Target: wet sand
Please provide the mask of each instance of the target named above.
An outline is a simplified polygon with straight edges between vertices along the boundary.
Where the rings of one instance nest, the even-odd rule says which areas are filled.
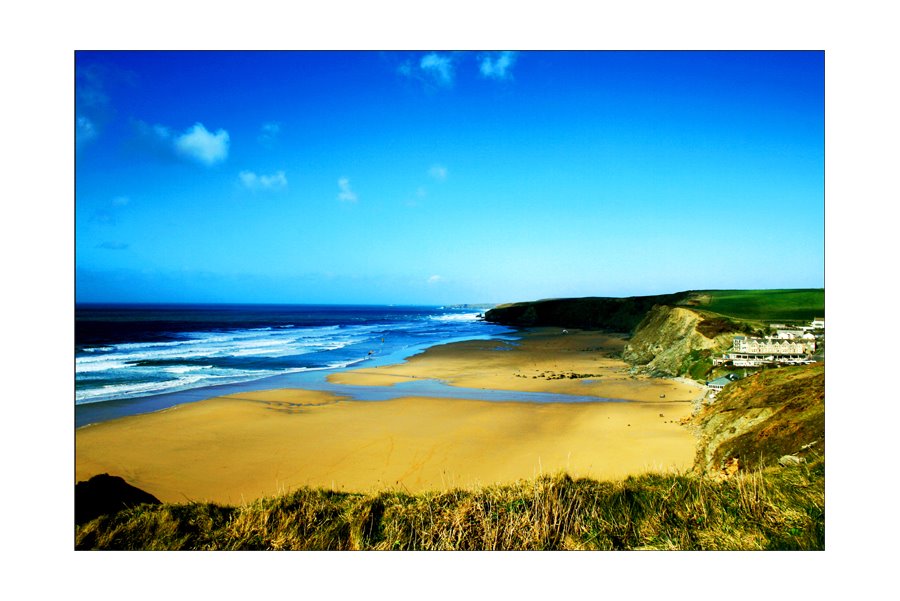
[[[288,389],[242,393],[193,403],[152,414],[122,418],[76,430],[76,480],[84,480],[98,473],[112,473],[167,502],[208,501],[237,504],[306,485],[356,491],[391,488],[413,492],[507,482],[564,470],[579,478],[615,479],[648,471],[682,470],[691,467],[695,442],[688,429],[678,423],[692,411],[690,401],[700,390],[678,382],[633,378],[624,373],[621,361],[603,355],[614,351],[622,340],[595,334],[540,331],[511,346],[497,341],[475,341],[433,348],[403,364],[334,374],[333,380],[367,385],[388,384],[410,378],[439,378],[460,386],[568,393],[635,399],[626,403],[518,403],[411,397],[379,402],[353,401],[323,392]],[[597,373],[588,383],[578,379],[546,380],[546,373]]]
[[[480,340],[437,346],[400,364],[376,368],[351,370],[330,375],[327,379],[333,383],[356,385],[390,385],[412,379],[439,379],[450,385],[474,388],[542,392],[643,401],[691,401],[701,395],[701,387],[675,380],[629,375],[629,365],[616,357],[626,344],[622,336],[596,332],[571,330],[567,335],[558,328],[533,329],[519,341]],[[570,373],[588,377],[569,378]]]

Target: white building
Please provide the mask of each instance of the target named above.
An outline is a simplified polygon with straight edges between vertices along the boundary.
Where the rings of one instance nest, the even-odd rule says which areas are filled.
[[[799,364],[814,363],[808,355],[815,352],[816,344],[814,335],[810,340],[801,332],[801,336],[795,339],[779,338],[751,338],[743,336],[734,337],[731,351],[719,357],[713,358],[713,365],[724,365],[730,363],[737,367],[758,367],[763,365],[775,363],[792,365]]]
[[[811,327],[815,329],[824,329],[825,327],[825,318],[823,317],[818,317],[811,321]]]
[[[750,338],[742,336],[738,336],[733,339],[733,352],[738,353],[761,355],[800,355],[815,352],[815,341],[795,341],[786,339],[774,338]]]

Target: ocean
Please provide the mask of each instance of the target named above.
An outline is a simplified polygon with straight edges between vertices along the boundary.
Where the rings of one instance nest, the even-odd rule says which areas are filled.
[[[296,388],[325,391],[355,400],[382,401],[405,396],[464,398],[503,402],[620,402],[620,399],[539,392],[473,389],[449,385],[437,380],[413,380],[388,386],[343,385],[329,382],[326,377],[337,370],[396,364],[435,345],[477,339],[498,341],[498,350],[507,350],[520,339],[515,329],[483,321],[478,307],[288,305],[98,305],[78,304],[75,313],[75,427],[79,427],[125,416],[151,412],[222,395],[265,389]]]
[[[329,372],[365,363],[369,365],[393,363],[433,345],[462,340],[500,337],[512,330],[480,320],[480,309],[465,307],[286,305],[108,305],[78,304],[75,313],[75,401],[77,414],[103,417],[134,413],[239,390],[260,389],[285,383],[276,377],[307,372]],[[314,381],[324,381],[324,374]]]

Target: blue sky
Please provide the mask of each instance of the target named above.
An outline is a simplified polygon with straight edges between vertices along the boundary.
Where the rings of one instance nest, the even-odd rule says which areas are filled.
[[[74,124],[76,133],[76,300],[135,302],[416,303],[501,302],[565,296],[653,294],[687,289],[817,287],[824,286],[824,54],[815,52],[421,52],[77,52]]]

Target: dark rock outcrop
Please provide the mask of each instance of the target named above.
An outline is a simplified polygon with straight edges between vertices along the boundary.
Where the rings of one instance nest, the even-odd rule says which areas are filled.
[[[676,304],[688,296],[688,291],[666,295],[625,297],[627,298],[595,297],[544,300],[500,305],[488,311],[484,316],[487,321],[519,327],[546,326],[592,329],[621,332],[631,332],[643,319],[654,305],[665,305]]]
[[[161,504],[160,500],[146,492],[125,482],[121,477],[101,474],[92,477],[87,481],[78,482],[75,487],[75,519],[76,525],[88,522],[102,515],[113,514],[123,509],[146,503],[151,504]]]

